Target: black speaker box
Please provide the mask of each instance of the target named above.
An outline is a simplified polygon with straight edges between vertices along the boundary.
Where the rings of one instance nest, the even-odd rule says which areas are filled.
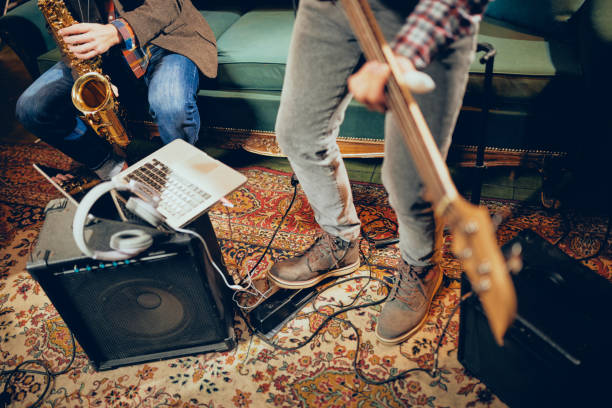
[[[76,207],[62,199],[51,201],[45,210],[45,221],[27,270],[39,283],[97,370],[104,370],[126,365],[212,351],[226,351],[236,346],[233,325],[233,304],[227,288],[207,257],[199,240],[189,234],[166,234],[141,225],[137,226],[111,220],[101,220],[85,228],[85,234],[90,246],[100,250],[108,250],[109,237],[117,231],[135,227],[145,229],[156,237],[153,246],[133,259],[122,261],[96,261],[82,255],[73,242],[71,226]],[[225,270],[222,258],[208,215],[203,215],[190,227],[204,237],[215,263]]]
[[[470,374],[480,379],[504,402],[512,407],[566,407],[609,406],[608,376],[603,374],[612,368],[610,341],[612,334],[612,284],[540,237],[533,231],[525,230],[503,248],[507,251],[515,243],[522,245],[523,270],[513,278],[518,298],[518,316],[506,334],[502,348],[496,344],[476,295],[467,299],[461,308],[458,358]],[[462,294],[471,289],[465,277],[462,282]]]

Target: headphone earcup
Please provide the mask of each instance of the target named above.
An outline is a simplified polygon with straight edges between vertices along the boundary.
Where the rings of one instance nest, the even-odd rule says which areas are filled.
[[[132,254],[132,256],[149,248],[153,243],[153,237],[145,231],[138,229],[130,229],[118,232],[112,235],[109,244],[112,249],[123,252]]]
[[[112,235],[110,245],[113,251],[100,251],[94,250],[87,245],[84,235],[84,228],[89,216],[89,211],[98,199],[103,195],[114,189],[121,191],[132,191],[132,186],[111,181],[101,183],[91,189],[82,199],[78,207],[73,220],[73,237],[77,246],[83,254],[94,259],[115,261],[127,259],[134,256],[150,247],[153,242],[153,237],[147,232],[136,229],[121,231]],[[162,221],[158,212],[149,204],[140,199],[130,198],[125,206],[150,223],[155,226],[159,225]]]
[[[149,223],[151,225],[155,227],[159,226],[163,221],[163,216],[151,205],[143,200],[139,198],[134,197],[130,197],[126,204],[126,208],[142,219]]]

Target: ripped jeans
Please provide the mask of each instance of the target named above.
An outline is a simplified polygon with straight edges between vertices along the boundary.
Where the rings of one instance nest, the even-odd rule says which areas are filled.
[[[347,79],[358,67],[362,59],[362,53],[339,2],[324,2],[316,0],[301,0],[294,28],[276,128],[276,136],[283,153],[287,155],[291,165],[313,209],[317,223],[329,234],[351,240],[359,237],[360,223],[354,204],[348,176],[336,142],[336,137],[350,98],[347,92]],[[398,220],[401,256],[407,263],[417,266],[428,265],[433,254],[435,226],[431,207],[422,197],[423,185],[392,113],[387,112],[385,122],[385,155],[382,170],[383,182]],[[441,51],[425,70],[436,82],[436,89],[431,93],[415,96],[441,153],[446,156],[467,83],[469,67],[474,57],[475,36],[468,36],[456,41]],[[388,42],[393,38],[405,21],[417,1],[391,2],[384,0],[371,0],[370,4]]]

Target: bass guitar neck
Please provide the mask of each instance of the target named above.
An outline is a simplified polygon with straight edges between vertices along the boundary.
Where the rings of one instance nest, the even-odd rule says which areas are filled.
[[[516,294],[505,261],[497,244],[495,233],[487,210],[470,204],[460,196],[453,182],[445,162],[437,146],[419,107],[403,78],[402,71],[391,48],[386,41],[370,7],[366,0],[341,0],[348,19],[367,60],[377,61],[387,64],[390,69],[390,75],[387,85],[387,103],[401,131],[406,145],[413,159],[416,168],[425,186],[425,198],[431,202],[436,216],[449,224],[453,235],[453,253],[462,260],[462,265],[474,290],[478,295],[485,311],[493,334],[498,344],[502,344],[504,334],[512,322],[516,313]]]

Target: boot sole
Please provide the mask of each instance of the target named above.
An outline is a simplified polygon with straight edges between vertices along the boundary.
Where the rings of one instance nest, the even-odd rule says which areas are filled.
[[[394,338],[385,338],[380,336],[377,329],[375,332],[376,338],[382,343],[389,345],[395,345],[401,343],[405,341],[417,333],[422,327],[426,321],[429,316],[431,306],[433,299],[437,293],[440,288],[443,281],[444,273],[441,271],[437,282],[431,296],[428,300],[428,305],[427,310],[423,317],[416,326],[407,332],[401,335]]]
[[[274,282],[278,286],[287,289],[299,289],[308,288],[314,286],[320,282],[328,278],[333,277],[337,277],[347,275],[357,270],[360,266],[360,261],[357,261],[356,263],[319,275],[309,280],[303,281],[289,281],[281,279],[273,275],[268,272],[267,274],[269,279]]]

